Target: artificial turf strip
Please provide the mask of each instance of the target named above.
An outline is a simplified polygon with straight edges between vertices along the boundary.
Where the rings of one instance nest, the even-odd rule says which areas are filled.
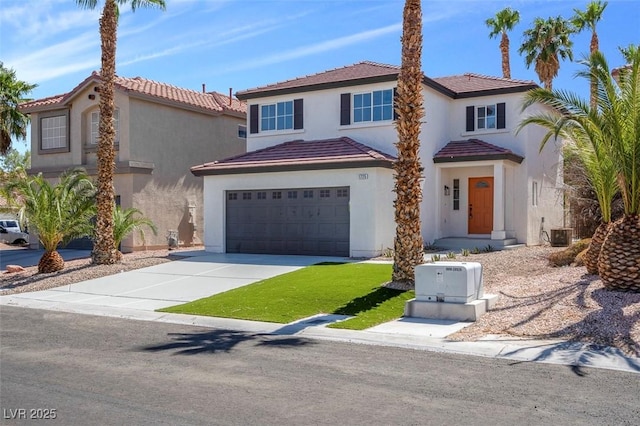
[[[402,316],[405,298],[410,298],[408,293],[379,287],[390,279],[392,268],[390,264],[346,263],[344,264],[322,264],[314,265],[222,293],[177,306],[161,309],[162,312],[168,312],[242,319],[281,323],[288,323],[320,313],[332,313],[362,317],[361,321],[353,321],[354,328],[366,328],[372,325],[361,326],[382,318],[381,323]],[[343,328],[353,328],[348,326],[349,321],[345,321]]]

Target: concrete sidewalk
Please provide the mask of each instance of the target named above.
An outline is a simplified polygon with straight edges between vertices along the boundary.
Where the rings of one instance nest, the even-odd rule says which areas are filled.
[[[179,253],[184,259],[43,291],[0,296],[0,305],[5,305],[106,316],[194,325],[249,332],[275,334],[376,345],[383,345],[461,354],[506,358],[518,361],[536,361],[583,367],[606,368],[640,373],[640,359],[625,356],[622,352],[614,348],[599,347],[595,345],[554,341],[526,340],[489,336],[478,342],[455,342],[447,340],[446,336],[469,325],[464,322],[402,318],[362,331],[332,329],[325,326],[347,317],[336,315],[321,314],[289,324],[281,324],[154,312],[158,309],[195,300],[321,262],[354,261],[346,258],[302,256],[285,256],[238,254],[213,254],[198,250]]]

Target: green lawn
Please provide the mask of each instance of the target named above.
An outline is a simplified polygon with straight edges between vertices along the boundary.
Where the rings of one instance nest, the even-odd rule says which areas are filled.
[[[185,304],[159,310],[165,312],[190,314],[283,323],[288,323],[317,314],[326,313],[355,316],[356,317],[331,326],[338,328],[363,329],[401,317],[403,313],[405,301],[414,297],[414,291],[401,291],[384,288],[379,286],[390,279],[392,266],[387,264],[347,263],[341,264],[325,263],[310,266],[299,270]]]

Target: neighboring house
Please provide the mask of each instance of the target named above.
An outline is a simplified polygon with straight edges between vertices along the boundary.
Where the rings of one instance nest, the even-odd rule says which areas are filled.
[[[205,159],[224,158],[246,152],[246,105],[233,97],[211,92],[189,90],[139,77],[132,78],[116,77],[114,123],[116,131],[116,165],[114,182],[116,201],[123,208],[136,207],[158,226],[157,237],[148,230],[144,241],[136,234],[124,240],[121,247],[122,252],[167,247],[169,231],[185,246],[202,244],[203,215],[202,180],[189,173],[189,167]],[[84,167],[92,177],[97,173],[96,158],[98,137],[100,76],[95,72],[67,94],[32,101],[21,105],[21,111],[31,115],[31,174],[43,173],[45,177],[55,178],[68,168]]]
[[[236,97],[248,103],[248,153],[231,158],[191,167],[192,174],[204,177],[205,209],[205,249],[214,252],[292,253],[365,257],[376,256],[392,246],[395,234],[393,165],[397,136],[393,103],[400,67],[369,62],[362,63],[236,93]],[[523,93],[537,86],[532,82],[470,74],[423,80],[425,116],[421,132],[421,160],[424,168],[423,199],[421,204],[422,232],[425,243],[448,237],[473,238],[472,244],[488,241],[495,247],[516,243],[539,245],[550,228],[563,226],[561,152],[552,142],[539,152],[540,142],[546,131],[536,126],[529,126],[515,134],[522,118],[521,105]],[[526,114],[540,109],[534,106]]]

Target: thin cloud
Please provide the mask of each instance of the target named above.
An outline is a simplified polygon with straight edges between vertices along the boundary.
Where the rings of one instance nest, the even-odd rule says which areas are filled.
[[[224,73],[243,70],[252,69],[284,62],[329,51],[336,50],[347,46],[364,42],[392,33],[396,33],[402,29],[402,23],[398,23],[372,30],[362,32],[348,36],[338,38],[331,40],[302,47],[273,55],[255,59],[247,63],[240,65],[224,68]]]
[[[43,82],[73,72],[93,68],[99,65],[100,57],[95,53],[99,46],[97,34],[93,32],[87,32],[74,38],[33,52],[17,58],[6,58],[6,66],[15,69],[21,80],[33,82]]]

